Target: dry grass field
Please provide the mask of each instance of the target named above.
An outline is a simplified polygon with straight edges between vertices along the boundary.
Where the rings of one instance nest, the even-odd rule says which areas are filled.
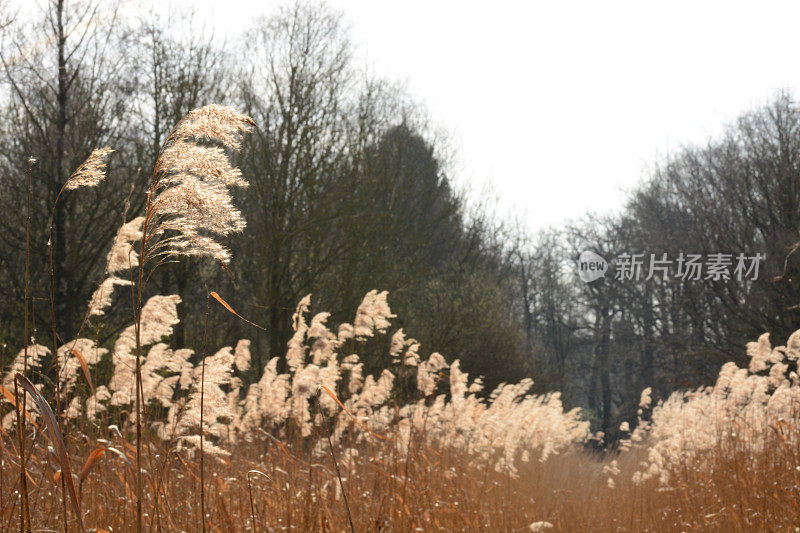
[[[227,157],[254,124],[230,108],[212,105],[193,111],[171,132],[152,177],[144,215],[121,226],[108,257],[107,276],[88,305],[87,320],[101,320],[115,290],[130,291],[134,321],[107,347],[84,336],[55,346],[35,343],[21,349],[2,376],[0,530],[9,531],[364,531],[793,531],[800,522],[800,380],[796,372],[800,348],[800,331],[775,348],[766,335],[748,345],[749,368],[724,365],[714,386],[678,393],[654,404],[643,390],[638,418],[623,424],[623,440],[601,452],[580,410],[565,411],[558,393],[532,395],[530,380],[502,385],[490,392],[439,353],[421,358],[419,343],[394,326],[387,292],[370,291],[356,311],[352,323],[330,325],[328,313],[310,314],[311,296],[299,301],[287,350],[256,370],[261,379],[248,385],[241,377],[251,369],[250,341],[233,339],[231,346],[208,355],[202,338],[194,350],[169,348],[167,343],[178,321],[178,296],[143,296],[148,277],[163,259],[184,254],[211,257],[224,264],[231,256],[219,239],[244,226],[228,190],[248,183]],[[102,186],[106,150],[96,150],[67,183],[66,188]],[[386,366],[378,376],[364,374],[367,341],[386,336]],[[235,304],[211,292],[208,302],[238,316]]]

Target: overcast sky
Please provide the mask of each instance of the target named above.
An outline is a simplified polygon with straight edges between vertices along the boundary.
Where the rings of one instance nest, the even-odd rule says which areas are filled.
[[[765,102],[780,90],[800,86],[800,48],[798,44],[799,2],[668,1],[664,2],[509,2],[332,0],[330,4],[343,11],[360,54],[382,75],[405,83],[409,92],[425,105],[432,118],[449,132],[457,148],[459,179],[477,186],[489,181],[498,197],[500,209],[524,214],[530,229],[559,224],[588,210],[607,211],[621,207],[625,191],[639,181],[657,158],[686,143],[702,143],[741,112]],[[271,12],[279,2],[259,0],[198,1],[193,3],[224,33],[234,32],[259,14]]]

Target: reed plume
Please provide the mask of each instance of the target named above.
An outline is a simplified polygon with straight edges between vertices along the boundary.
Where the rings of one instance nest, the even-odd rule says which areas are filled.
[[[226,265],[230,260],[230,252],[220,243],[220,238],[245,228],[245,221],[240,211],[234,207],[229,188],[249,186],[239,169],[232,166],[225,151],[238,151],[243,133],[250,132],[255,124],[250,118],[228,107],[212,104],[192,111],[175,127],[168,137],[156,164],[149,192],[144,224],[144,241],[150,245],[142,248],[142,261],[161,256],[172,257],[182,255],[209,256]]]
[[[241,171],[231,165],[227,153],[239,150],[242,135],[251,131],[255,125],[251,118],[225,106],[211,104],[191,111],[179,122],[165,140],[155,166],[148,192],[140,242],[138,280],[134,305],[135,338],[136,354],[135,358],[137,462],[136,484],[137,506],[137,531],[142,532],[141,431],[142,404],[141,337],[142,301],[145,265],[154,261],[150,272],[163,262],[173,260],[179,256],[210,256],[224,265],[230,261],[230,253],[219,240],[231,233],[241,231],[245,226],[244,218],[234,206],[229,187],[247,187],[247,181],[242,178]]]
[[[94,149],[85,161],[77,168],[64,185],[63,190],[73,190],[82,187],[95,187],[101,183],[106,177],[107,158],[114,150],[108,147],[103,148]]]

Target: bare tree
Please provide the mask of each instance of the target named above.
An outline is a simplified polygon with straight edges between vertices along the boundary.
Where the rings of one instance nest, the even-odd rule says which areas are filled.
[[[131,96],[131,87],[124,73],[125,63],[118,54],[124,35],[114,6],[97,2],[70,2],[59,0],[48,4],[34,23],[17,22],[6,34],[6,41],[0,49],[4,82],[9,94],[4,111],[4,143],[0,155],[6,176],[1,197],[10,213],[17,212],[13,207],[22,192],[27,161],[32,155],[37,161],[34,171],[38,204],[34,227],[41,231],[34,238],[39,280],[45,278],[46,244],[52,248],[55,285],[56,325],[61,338],[70,338],[94,274],[116,225],[106,223],[121,209],[128,187],[81,196],[79,201],[67,192],[56,199],[70,173],[96,146],[118,143],[129,123],[124,103]],[[3,238],[11,253],[20,253],[22,241],[18,217],[10,216],[3,219]],[[52,243],[47,237],[52,209]]]
[[[347,184],[340,181],[345,155],[345,133],[346,89],[350,81],[349,65],[351,49],[339,15],[320,4],[295,4],[283,8],[272,18],[262,20],[248,37],[252,52],[247,69],[242,75],[242,98],[246,111],[260,126],[244,153],[243,168],[255,178],[246,199],[248,217],[254,221],[247,235],[254,240],[241,243],[251,251],[248,267],[258,272],[265,282],[256,284],[252,291],[258,302],[266,307],[270,354],[281,353],[288,337],[290,312],[303,291],[312,287],[311,282],[343,252],[326,232],[334,220],[346,213],[346,205],[337,205],[337,200],[346,198]]]

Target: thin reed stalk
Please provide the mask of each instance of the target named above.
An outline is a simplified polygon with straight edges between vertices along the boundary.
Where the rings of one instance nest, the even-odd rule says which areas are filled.
[[[243,229],[245,223],[240,213],[232,208],[229,187],[246,185],[239,172],[215,157],[222,153],[199,147],[192,142],[199,138],[211,139],[235,150],[239,149],[239,137],[254,126],[252,119],[229,108],[212,104],[192,111],[175,126],[162,144],[147,193],[140,246],[137,293],[134,309],[136,348],[135,378],[137,383],[136,407],[137,459],[136,487],[137,497],[137,533],[142,531],[141,433],[142,403],[140,399],[142,387],[141,362],[142,357],[141,324],[143,285],[156,268],[171,257],[183,255],[210,255],[225,265],[231,259],[228,250],[205,234],[209,233],[221,236]],[[146,279],[144,276],[145,266],[150,259],[156,260]],[[196,218],[188,214],[204,210],[207,216]],[[204,507],[204,488],[201,482],[201,507]],[[202,525],[205,532],[205,513],[202,512]],[[207,164],[215,169],[210,173],[205,169]],[[202,458],[202,426],[201,422],[201,462]],[[199,179],[192,178],[192,173],[199,174]],[[201,384],[201,412],[202,408],[202,388]]]
[[[203,340],[203,348],[201,362],[201,380],[200,403],[200,499],[201,521],[202,531],[206,532],[205,517],[205,492],[204,487],[205,483],[204,476],[204,449],[203,445],[204,437],[204,397],[205,385],[204,381],[205,371],[205,364],[207,345],[207,335],[208,321],[210,309],[210,294],[207,298]]]
[[[325,432],[334,466],[342,494],[343,499],[346,509],[350,527],[351,533],[355,533],[355,530],[350,507],[343,481],[341,475],[333,445],[330,432]],[[324,421],[327,425],[327,418],[324,413],[324,408],[317,402]]]
[[[29,323],[30,289],[30,236],[31,214],[32,178],[32,167],[36,160],[32,156],[29,160],[27,177],[26,222],[26,255],[24,301],[24,353],[23,374],[27,375],[29,335],[28,327]],[[30,516],[26,472],[25,454],[24,449],[25,419],[24,415],[26,408],[27,392],[23,390],[21,406],[17,400],[17,427],[19,432],[20,452],[20,472],[22,498],[20,511],[21,515],[20,531],[26,531],[25,525],[27,521],[27,531],[30,531]],[[15,383],[15,398],[19,398],[16,382]]]
[[[18,431],[19,443],[20,475],[21,492],[20,490],[20,532],[25,533],[27,501],[27,489],[25,463],[24,442],[24,437],[22,429]],[[19,400],[15,404],[16,409],[17,427],[22,428],[22,411]],[[14,390],[15,398],[19,398],[18,384],[14,382]]]
[[[252,493],[252,488],[250,478],[250,472],[249,470],[246,477],[247,479],[248,493],[249,499],[251,518],[251,523],[253,528],[253,532],[257,533],[257,522],[256,524],[254,505]]]
[[[142,533],[142,521],[143,517],[142,508],[142,490],[141,467],[141,376],[141,346],[140,331],[141,327],[140,323],[141,311],[141,284],[142,274],[140,268],[139,279],[138,294],[135,314],[136,318],[135,322],[136,344],[135,384],[136,436],[136,507],[137,511],[136,526],[137,533]]]
[[[58,350],[59,346],[56,326],[55,297],[55,283],[53,253],[53,224],[55,211],[61,195],[65,189],[62,187],[55,200],[51,214],[49,228],[48,250],[49,268],[50,292],[50,303],[52,332],[53,354],[56,370],[55,382],[56,410],[56,414],[59,425],[63,421],[62,417],[61,376],[62,367],[59,363],[58,356]],[[67,498],[66,487],[66,483],[63,474],[61,477],[62,501],[62,510],[65,533],[68,533],[68,524],[66,498]],[[65,360],[64,364],[66,364],[66,355]]]
[[[142,397],[141,354],[142,350],[141,335],[141,322],[143,291],[144,268],[148,239],[148,217],[146,216],[143,224],[142,237],[140,243],[140,258],[136,288],[136,295],[134,305],[134,323],[136,346],[135,383],[136,393],[135,403],[136,415],[136,488],[137,506],[136,529],[137,533],[141,533],[143,524],[142,493],[141,460],[142,420],[141,422]],[[154,188],[152,185],[147,194],[146,213],[151,209],[151,201]],[[152,181],[155,182],[155,174]]]

